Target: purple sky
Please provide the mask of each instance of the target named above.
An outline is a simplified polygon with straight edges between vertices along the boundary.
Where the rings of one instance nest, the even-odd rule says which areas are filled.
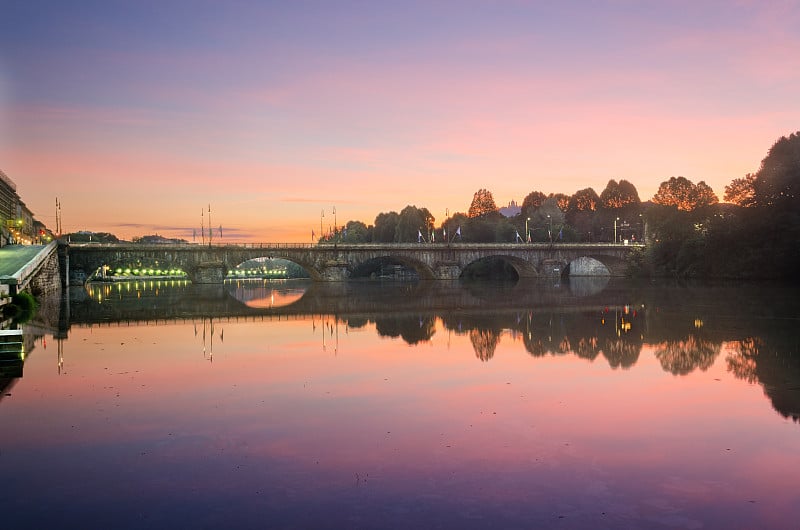
[[[489,188],[500,206],[534,191],[571,193],[591,185],[599,194],[610,178],[631,180],[643,200],[650,199],[661,182],[674,175],[708,183],[721,199],[728,182],[756,170],[773,141],[800,128],[800,2],[521,2],[223,2],[190,1],[0,2],[0,165],[38,218],[53,227],[55,198],[61,201],[64,230],[110,231],[124,238],[154,233],[190,239],[210,202],[214,226],[222,225],[226,239],[256,241],[310,241],[312,229],[332,225],[334,204],[339,224],[355,218],[371,224],[378,213],[414,205],[428,208],[440,223],[448,212],[466,211],[476,189]]]

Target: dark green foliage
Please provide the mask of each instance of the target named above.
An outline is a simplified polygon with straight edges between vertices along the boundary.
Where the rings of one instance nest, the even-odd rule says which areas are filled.
[[[400,215],[396,212],[390,212],[386,213],[379,213],[375,220],[373,241],[381,243],[388,243],[395,242],[395,235]]]
[[[754,195],[754,202],[757,207],[773,207],[783,210],[800,207],[800,131],[787,137],[781,137],[770,149],[767,156],[762,162],[761,167],[756,175],[753,183]]]
[[[33,318],[38,308],[38,303],[33,295],[26,291],[22,291],[12,296],[12,300],[10,304],[6,305],[3,309],[3,317],[12,319],[13,323],[18,324],[27,322]]]
[[[494,242],[516,242],[516,235],[518,231],[514,225],[506,218],[501,218],[495,227],[495,235]],[[524,237],[521,231],[520,233],[520,237]]]
[[[349,221],[341,235],[341,242],[353,244],[370,242],[374,229],[371,227],[367,227],[363,222],[357,221]]]

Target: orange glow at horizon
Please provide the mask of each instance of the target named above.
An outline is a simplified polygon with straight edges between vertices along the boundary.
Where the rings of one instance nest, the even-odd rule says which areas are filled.
[[[790,3],[686,4],[679,11],[669,4],[632,7],[614,2],[567,4],[513,3],[501,6],[484,3],[460,10],[433,3],[301,8],[292,4],[248,5],[235,10],[216,6],[183,6],[181,1],[165,6],[156,25],[145,7],[132,5],[126,18],[107,6],[49,6],[46,18],[33,6],[22,5],[6,14],[8,31],[0,34],[0,167],[17,185],[19,194],[38,219],[53,229],[55,198],[62,203],[63,231],[110,232],[124,239],[154,234],[191,240],[199,237],[202,207],[212,204],[212,225],[230,242],[311,242],[311,231],[319,231],[321,210],[339,209],[338,225],[354,219],[372,225],[376,215],[413,205],[431,210],[439,226],[446,212],[467,212],[474,191],[487,188],[501,207],[534,191],[571,194],[591,186],[599,195],[610,179],[631,181],[644,201],[653,197],[660,183],[674,176],[707,183],[721,199],[726,184],[756,170],[773,142],[797,130],[800,119],[800,58],[790,51],[800,48],[800,9]],[[328,215],[322,221],[324,232],[334,223]]]

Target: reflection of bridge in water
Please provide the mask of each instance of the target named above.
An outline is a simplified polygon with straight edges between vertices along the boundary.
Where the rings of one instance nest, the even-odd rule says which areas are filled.
[[[428,341],[439,330],[468,335],[477,358],[490,360],[502,335],[520,341],[531,356],[572,354],[590,360],[602,357],[614,368],[632,368],[645,345],[649,345],[664,370],[678,376],[709,368],[724,351],[729,370],[741,379],[761,383],[776,409],[784,416],[800,420],[800,353],[796,342],[797,296],[782,286],[697,286],[637,284],[615,279],[593,279],[587,282],[571,281],[521,282],[514,285],[470,284],[448,281],[405,283],[354,282],[320,283],[295,281],[281,282],[236,281],[220,285],[194,285],[186,281],[93,284],[87,289],[71,289],[69,304],[46,304],[35,322],[26,325],[26,336],[29,329],[54,329],[54,336],[66,339],[70,326],[167,325],[183,322],[217,323],[295,319],[322,322],[334,327],[360,328],[372,323],[377,334],[401,339],[411,344]],[[277,301],[287,292],[286,306],[271,305],[264,300]]]
[[[625,294],[612,289],[604,290],[609,278],[584,278],[563,282],[522,282],[515,284],[480,284],[464,285],[457,281],[426,281],[409,283],[353,282],[318,283],[299,280],[280,282],[257,280],[233,280],[220,285],[198,285],[183,281],[156,281],[104,283],[88,284],[87,289],[70,289],[70,322],[74,324],[140,320],[187,319],[212,315],[230,317],[281,316],[323,314],[344,315],[443,311],[474,312],[481,314],[524,308],[559,308],[566,311],[604,308],[609,305],[623,306],[630,303]],[[264,299],[276,293],[279,305]]]

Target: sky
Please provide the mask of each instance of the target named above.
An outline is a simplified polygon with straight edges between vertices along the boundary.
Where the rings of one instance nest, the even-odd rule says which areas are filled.
[[[174,1],[0,1],[0,169],[16,183],[18,193],[39,220],[55,229],[55,200],[60,201],[63,233],[81,230],[113,233],[124,239],[151,234],[199,240],[200,226],[212,225],[229,242],[311,242],[312,233],[356,219],[371,225],[378,213],[402,210],[407,204],[429,209],[439,225],[447,213],[466,212],[477,189],[489,189],[499,207],[535,191],[570,194],[590,186],[599,194],[611,179],[632,181],[643,201],[652,198],[660,183],[676,175],[708,183],[722,200],[726,183],[756,171],[773,142],[800,129],[800,5],[798,1],[437,1]]]

